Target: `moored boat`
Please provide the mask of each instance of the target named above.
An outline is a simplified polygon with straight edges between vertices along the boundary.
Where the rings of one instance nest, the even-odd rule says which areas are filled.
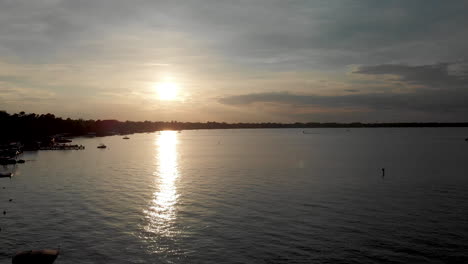
[[[99,144],[101,145],[97,146],[97,148],[101,148],[102,149],[107,148],[107,146],[103,144]]]
[[[34,250],[22,251],[15,254],[12,259],[12,263],[15,264],[29,264],[33,263],[42,264],[51,264],[55,261],[59,254],[59,250],[49,250],[45,249],[47,250]]]
[[[14,159],[10,158],[1,158],[0,156],[0,165],[6,165],[15,164],[18,162]]]
[[[63,138],[59,138],[54,141],[57,143],[71,143],[72,141],[73,140]]]
[[[13,173],[8,172],[6,173],[0,173],[0,178],[11,178],[13,175]]]

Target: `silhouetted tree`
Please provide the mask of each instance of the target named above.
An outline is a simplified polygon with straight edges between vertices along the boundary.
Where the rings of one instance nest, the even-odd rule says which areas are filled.
[[[15,141],[31,142],[43,140],[57,134],[66,134],[72,136],[78,136],[85,135],[89,133],[95,133],[100,136],[115,134],[124,134],[146,132],[151,132],[161,130],[179,130],[202,129],[226,129],[249,128],[349,128],[372,127],[468,127],[468,123],[360,123],[356,122],[352,123],[319,123],[315,122],[301,123],[297,122],[288,124],[282,123],[236,123],[216,122],[212,121],[204,123],[198,122],[180,122],[173,120],[169,122],[165,122],[159,121],[155,122],[145,121],[141,122],[127,121],[123,122],[116,120],[105,120],[63,119],[50,113],[40,115],[33,113],[28,114],[23,111],[11,115],[4,111],[0,111],[0,143]]]

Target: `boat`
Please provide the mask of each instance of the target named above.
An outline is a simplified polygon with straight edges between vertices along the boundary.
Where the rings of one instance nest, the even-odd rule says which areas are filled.
[[[319,134],[317,132],[313,132],[305,130],[303,130],[302,133],[305,134]]]
[[[12,259],[12,263],[15,264],[28,264],[32,263],[45,264],[51,264],[55,261],[59,254],[59,250],[50,250],[45,249],[47,250],[34,250],[22,251],[15,254]]]
[[[57,143],[71,143],[72,141],[73,140],[63,138],[59,138],[54,141]]]
[[[90,132],[86,134],[85,137],[91,137],[89,138],[95,137],[98,135],[94,132]]]
[[[4,158],[0,157],[0,165],[6,165],[15,164],[18,162],[14,159],[10,158]]]
[[[97,148],[101,148],[102,149],[107,148],[107,146],[103,144],[99,144],[101,145],[97,146]]]
[[[126,136],[124,137],[122,138],[124,139],[131,139],[127,136]]]
[[[13,173],[6,172],[8,173],[0,173],[0,178],[11,178],[13,175]]]

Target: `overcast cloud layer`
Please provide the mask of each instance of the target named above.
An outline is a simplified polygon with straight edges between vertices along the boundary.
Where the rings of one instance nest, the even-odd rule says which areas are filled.
[[[441,1],[437,0],[391,1],[357,0],[324,1],[252,0],[133,1],[109,0],[92,1],[74,0],[0,0],[0,108],[9,111],[51,112],[63,116],[90,118],[110,118],[138,120],[225,121],[368,121],[467,121],[468,106],[468,2],[463,0]],[[160,102],[154,94],[154,84],[166,76],[177,81],[182,87],[179,100],[174,102]]]

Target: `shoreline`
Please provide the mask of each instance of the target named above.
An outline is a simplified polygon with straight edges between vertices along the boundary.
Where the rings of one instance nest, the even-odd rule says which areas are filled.
[[[51,114],[44,114],[26,113],[22,112],[15,114],[9,114],[4,111],[0,111],[0,126],[5,129],[0,130],[0,145],[7,145],[13,142],[20,142],[24,145],[25,149],[38,149],[37,142],[44,143],[48,147],[57,143],[69,143],[67,138],[86,137],[95,137],[117,135],[127,135],[137,133],[149,133],[167,130],[173,130],[177,131],[190,130],[235,129],[289,129],[293,128],[302,129],[329,128],[344,128],[348,129],[357,128],[432,128],[447,127],[459,128],[468,127],[468,122],[397,122],[375,123],[350,122],[348,123],[326,122],[305,122],[283,123],[264,122],[256,123],[198,122],[158,121],[132,121],[102,120],[64,119]]]

